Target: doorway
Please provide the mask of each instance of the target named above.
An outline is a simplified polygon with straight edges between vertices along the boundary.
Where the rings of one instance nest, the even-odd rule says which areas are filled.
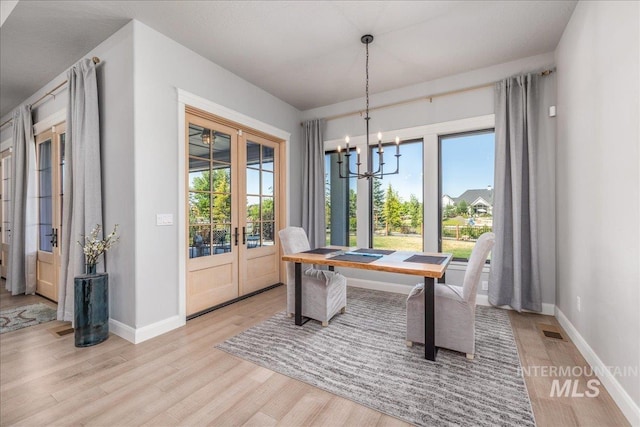
[[[38,245],[36,271],[36,293],[57,302],[61,252],[60,239],[62,228],[62,215],[64,168],[65,158],[64,154],[65,144],[65,124],[59,124],[36,136],[36,150],[38,209]]]
[[[185,119],[186,181],[186,249],[186,315],[192,316],[216,306],[253,293],[280,282],[280,252],[277,231],[280,227],[283,207],[283,176],[281,172],[284,146],[283,141],[189,107]]]

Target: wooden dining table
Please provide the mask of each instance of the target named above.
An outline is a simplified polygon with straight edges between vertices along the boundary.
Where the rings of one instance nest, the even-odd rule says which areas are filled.
[[[427,360],[435,361],[437,352],[435,344],[435,317],[434,313],[435,303],[435,280],[443,277],[453,255],[449,253],[430,253],[351,248],[334,246],[330,246],[282,256],[282,260],[295,263],[295,324],[300,326],[304,324],[302,313],[302,264],[327,265],[331,271],[336,267],[405,274],[424,277],[425,336],[425,356]]]

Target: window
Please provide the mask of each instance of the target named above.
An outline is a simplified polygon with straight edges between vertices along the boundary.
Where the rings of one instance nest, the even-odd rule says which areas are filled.
[[[326,245],[351,246],[356,246],[357,212],[357,178],[344,179],[339,178],[338,162],[338,151],[326,152],[325,159],[325,212],[327,232]],[[351,171],[356,169],[356,150],[351,148],[349,160]],[[343,174],[346,173],[346,156],[342,155],[343,163]]]
[[[440,167],[440,219],[440,251],[453,253],[455,260],[467,260],[478,237],[485,232],[492,231],[492,224],[495,135],[493,129],[489,130],[443,136],[439,137]]]
[[[433,252],[452,252],[456,261],[466,262],[477,237],[484,232],[492,230],[494,157],[494,114],[389,131],[386,139],[397,136],[401,139],[399,173],[375,180],[337,178],[337,148],[344,145],[344,139],[325,141],[327,243],[352,246]],[[377,140],[366,149],[366,135],[351,137],[352,150],[360,146],[362,165],[371,164],[374,170],[378,168]],[[385,162],[384,171],[395,171],[396,165],[394,143],[384,146]],[[355,170],[355,155],[351,157],[351,169]]]
[[[423,251],[423,239],[423,147],[422,140],[416,141],[404,141],[399,145],[400,161],[401,165],[398,174],[384,176],[382,179],[372,179],[370,184],[371,194],[371,223],[374,248],[414,251]],[[384,145],[384,171],[393,172],[396,168],[396,145],[392,143]],[[370,150],[374,171],[378,169],[379,159],[377,146],[372,146]]]

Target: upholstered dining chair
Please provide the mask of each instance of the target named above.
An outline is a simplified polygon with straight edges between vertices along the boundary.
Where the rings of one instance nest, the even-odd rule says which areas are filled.
[[[462,286],[435,283],[435,346],[466,353],[468,359],[473,359],[475,354],[475,309],[477,289],[482,269],[495,241],[495,233],[484,233],[479,238],[473,248],[465,274]],[[424,285],[420,283],[414,287],[407,300],[407,345],[411,346],[414,342],[423,344],[425,339],[424,324],[424,298],[423,291]]]
[[[315,269],[306,264],[302,266],[302,315],[321,322],[323,326],[327,326],[330,319],[337,313],[346,311],[346,278],[339,273],[330,271]],[[285,255],[306,251],[311,249],[306,233],[301,227],[288,227],[279,231],[280,242]],[[295,268],[293,262],[287,262],[287,314],[290,318],[295,312]]]

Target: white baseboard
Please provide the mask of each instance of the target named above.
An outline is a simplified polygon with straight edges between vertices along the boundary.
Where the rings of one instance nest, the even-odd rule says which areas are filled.
[[[542,303],[542,310],[541,314],[545,315],[554,316],[555,314],[555,304]],[[484,294],[478,294],[476,298],[476,305],[488,306],[492,306],[488,300],[488,295]],[[504,305],[506,306],[498,306],[497,308],[512,310],[511,306]]]
[[[597,376],[632,426],[640,426],[640,406],[636,404],[615,377],[573,325],[560,309],[556,307],[555,316],[585,359],[588,364],[593,368],[594,372],[602,375]]]
[[[109,331],[114,334],[132,343],[135,343],[135,329],[116,320],[109,318]]]
[[[137,344],[165,333],[185,325],[187,321],[182,317],[177,315],[140,328],[135,329],[113,319],[109,319],[109,327],[111,332],[130,342]]]

